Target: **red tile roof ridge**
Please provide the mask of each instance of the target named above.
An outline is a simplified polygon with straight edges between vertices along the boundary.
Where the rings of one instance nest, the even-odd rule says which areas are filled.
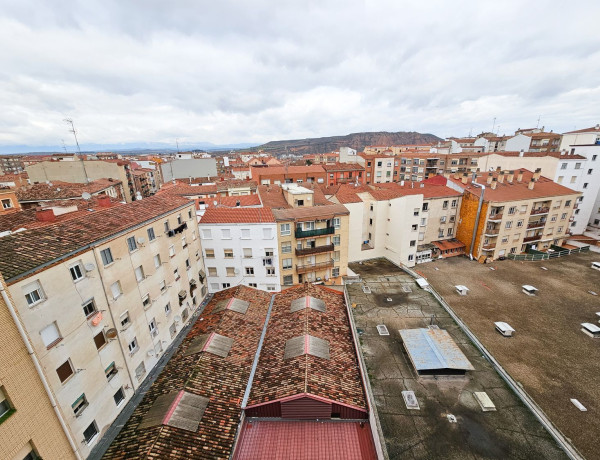
[[[267,207],[257,208],[230,208],[208,207],[202,217],[199,224],[211,224],[234,223],[275,223],[275,218],[271,209]]]

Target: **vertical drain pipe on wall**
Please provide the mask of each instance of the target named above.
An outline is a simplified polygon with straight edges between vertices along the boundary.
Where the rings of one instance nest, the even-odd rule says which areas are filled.
[[[476,176],[475,172],[472,182],[472,185],[477,186],[482,188],[482,190],[479,201],[473,234],[471,242],[470,253],[470,259],[473,260],[473,248],[480,219],[480,215],[482,207],[484,197],[485,189],[486,189],[485,185],[477,183],[474,180]]]
[[[32,347],[26,332],[22,326],[12,302],[7,293],[3,283],[0,281],[0,293],[8,309],[22,339],[31,358],[44,387],[54,411],[71,447],[76,458],[80,460],[81,458],[76,444],[69,429],[64,420],[51,389],[44,374],[38,359]]]

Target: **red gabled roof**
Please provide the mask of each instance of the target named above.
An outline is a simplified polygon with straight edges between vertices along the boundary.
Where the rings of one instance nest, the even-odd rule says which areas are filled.
[[[211,224],[234,223],[274,223],[275,219],[270,208],[223,208],[209,207],[205,212],[200,221],[199,224]]]
[[[284,459],[288,460],[301,459],[319,459],[368,460],[377,458],[369,424],[365,422],[319,421],[267,421],[250,419],[245,422],[241,430],[237,448],[233,460],[252,459]]]
[[[577,130],[572,131],[564,133],[565,134],[569,134],[588,133],[600,133],[600,124],[598,124],[593,127]]]

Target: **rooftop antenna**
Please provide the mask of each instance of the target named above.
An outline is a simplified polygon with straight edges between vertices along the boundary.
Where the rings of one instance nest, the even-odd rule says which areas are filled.
[[[76,142],[77,148],[79,155],[81,155],[80,147],[78,141],[76,133],[76,129],[75,129],[73,120],[70,118],[64,118],[66,119],[62,120],[68,124],[70,124],[71,128],[69,131],[73,133],[74,137]]]
[[[177,151],[179,153],[180,153],[178,141],[178,139],[176,139]]]
[[[68,153],[67,150],[64,139],[61,139],[63,147],[65,153]]]
[[[540,118],[541,120],[541,114],[538,118],[537,122],[536,129],[539,128]]]
[[[470,138],[472,135],[472,128],[470,128],[469,135],[468,137]]]
[[[495,128],[496,118],[495,116],[493,120],[493,125],[492,130],[491,132],[493,133]]]

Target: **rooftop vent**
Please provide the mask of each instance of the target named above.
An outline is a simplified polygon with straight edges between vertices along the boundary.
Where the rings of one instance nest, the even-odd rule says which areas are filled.
[[[581,323],[581,331],[585,333],[587,335],[593,338],[600,338],[600,327],[596,326],[595,324],[589,323]]]
[[[411,293],[412,291],[412,290],[411,286],[407,285],[403,285],[402,288],[403,292],[407,293]]]
[[[497,331],[501,333],[503,336],[507,337],[511,337],[515,331],[508,323],[504,322],[495,322],[494,324]]]
[[[377,330],[380,336],[389,336],[390,334],[386,326],[384,325],[377,325]]]
[[[207,352],[224,358],[227,357],[235,339],[230,338],[214,333],[209,334],[202,334],[192,340],[184,355],[185,356],[202,352]]]
[[[284,353],[284,359],[289,359],[306,354],[329,360],[330,356],[329,341],[309,335],[303,335],[301,336],[295,337],[286,341]]]
[[[371,292],[372,292],[370,287],[365,285],[362,288],[363,292],[366,294],[371,294]]]
[[[402,391],[402,395],[406,405],[407,409],[412,410],[420,410],[420,405],[419,407],[418,401],[413,391]]]
[[[213,310],[213,314],[224,310],[231,310],[243,314],[245,314],[249,307],[250,303],[246,301],[232,297],[232,298],[224,300],[217,302]]]
[[[494,404],[489,397],[486,392],[474,392],[473,394],[476,400],[479,404],[483,412],[492,411],[496,411],[496,408]]]
[[[462,285],[456,285],[455,287],[459,295],[464,296],[466,296],[469,290],[466,286]]]
[[[155,401],[138,426],[138,429],[142,429],[162,425],[171,426],[192,432],[196,432],[205,410],[209,402],[208,398],[197,395],[184,391],[176,391],[158,396]]]
[[[569,400],[579,409],[579,410],[583,412],[583,411],[587,411],[587,408],[576,399],[573,398]]]
[[[530,285],[523,285],[522,288],[522,292],[530,296],[535,296],[538,289]]]
[[[293,300],[291,303],[290,312],[296,312],[302,310],[306,308],[310,308],[317,311],[324,312],[326,311],[326,306],[324,300],[317,299],[311,296],[306,296],[298,299]]]

